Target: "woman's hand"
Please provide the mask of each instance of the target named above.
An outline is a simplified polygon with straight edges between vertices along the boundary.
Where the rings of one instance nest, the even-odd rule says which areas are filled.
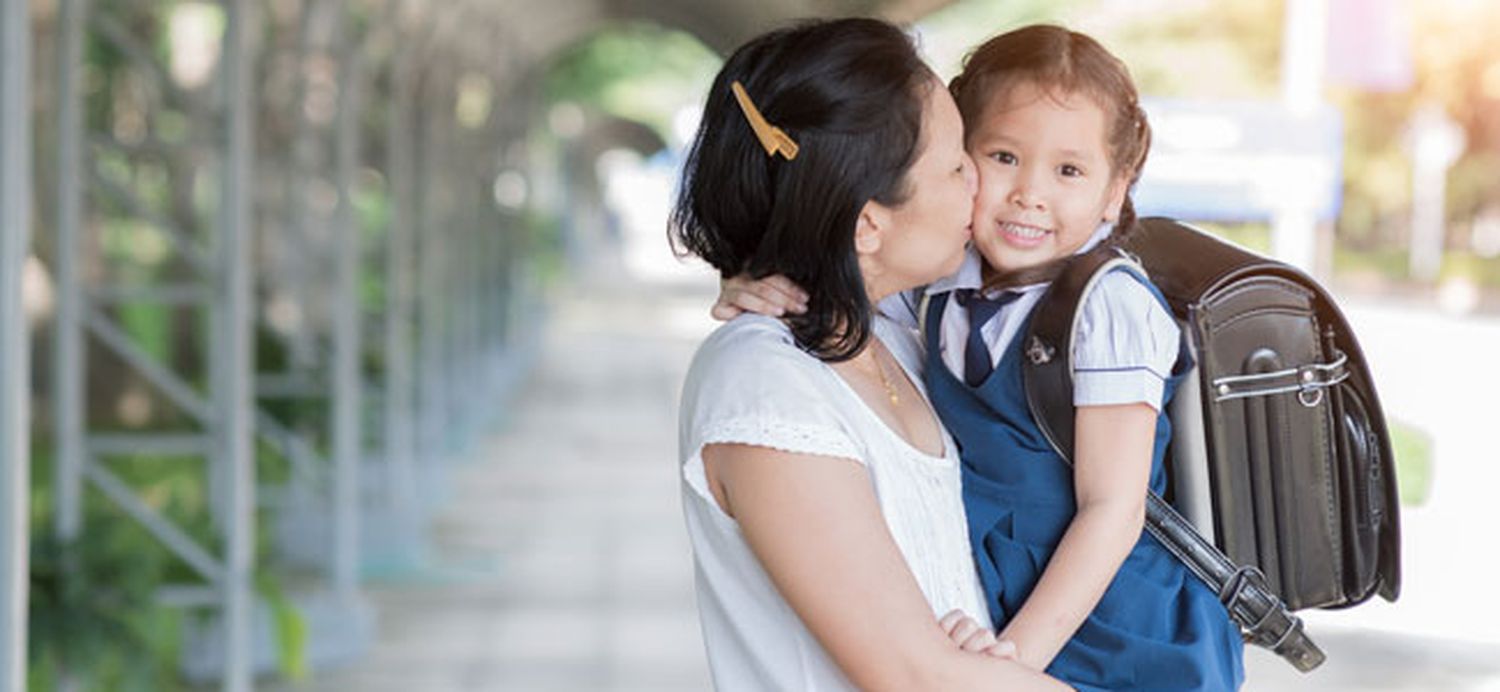
[[[961,610],[955,609],[946,614],[939,622],[940,626],[953,642],[959,645],[963,651],[988,654],[997,658],[1016,659],[1016,648],[1013,642],[997,639],[992,631],[978,623]]]
[[[712,318],[726,322],[744,312],[748,312],[773,317],[781,317],[788,313],[800,314],[806,311],[808,298],[807,293],[783,275],[774,275],[758,280],[752,279],[747,275],[742,274],[726,279],[721,279],[721,292],[711,311]]]

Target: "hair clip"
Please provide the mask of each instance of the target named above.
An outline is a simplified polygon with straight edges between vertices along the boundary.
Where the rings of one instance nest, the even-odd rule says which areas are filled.
[[[735,81],[730,85],[740,107],[752,129],[769,156],[779,153],[788,161],[795,159],[799,150],[798,144],[782,130],[767,121],[753,103],[739,81]]]

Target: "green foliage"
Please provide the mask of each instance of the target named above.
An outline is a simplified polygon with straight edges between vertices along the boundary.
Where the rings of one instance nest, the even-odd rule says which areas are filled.
[[[130,522],[96,513],[87,517],[81,537],[66,544],[47,531],[35,532],[31,539],[30,619],[28,632],[32,689],[50,689],[49,684],[65,673],[85,690],[162,691],[179,689],[174,667],[180,643],[180,613],[155,604],[153,594],[165,571],[166,552]]]
[[[1403,506],[1414,507],[1423,505],[1428,499],[1433,471],[1432,454],[1433,441],[1431,436],[1421,429],[1395,421],[1389,421],[1389,425],[1396,467],[1399,496]]]
[[[640,122],[652,127],[665,139],[671,142],[673,118],[680,109],[698,103],[719,66],[720,58],[695,38],[685,33],[666,30],[651,24],[621,24],[597,34],[565,52],[549,71],[544,92],[548,103],[570,101],[619,117]]]
[[[282,675],[293,682],[304,679],[308,671],[306,654],[308,635],[308,625],[304,616],[287,597],[279,579],[267,571],[256,574],[256,590],[270,608],[276,634],[278,662]]]
[[[1263,254],[1269,254],[1271,249],[1271,229],[1265,223],[1248,223],[1240,224],[1218,223],[1201,223],[1196,225],[1209,232],[1252,251]]]

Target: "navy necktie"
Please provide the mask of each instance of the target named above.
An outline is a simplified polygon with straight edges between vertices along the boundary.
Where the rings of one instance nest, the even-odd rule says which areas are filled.
[[[953,292],[958,302],[968,310],[969,322],[969,330],[964,353],[964,380],[970,387],[978,387],[989,375],[993,369],[992,356],[983,336],[982,329],[996,314],[1000,308],[1019,298],[1021,294],[1014,291],[1005,291],[995,298],[984,297],[980,290],[973,289],[960,289]]]

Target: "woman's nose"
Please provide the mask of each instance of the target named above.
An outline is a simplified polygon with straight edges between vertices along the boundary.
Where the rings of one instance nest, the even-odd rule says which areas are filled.
[[[977,168],[972,159],[966,155],[963,160],[962,166],[965,183],[970,197],[973,198],[977,196],[978,188],[978,177]]]

